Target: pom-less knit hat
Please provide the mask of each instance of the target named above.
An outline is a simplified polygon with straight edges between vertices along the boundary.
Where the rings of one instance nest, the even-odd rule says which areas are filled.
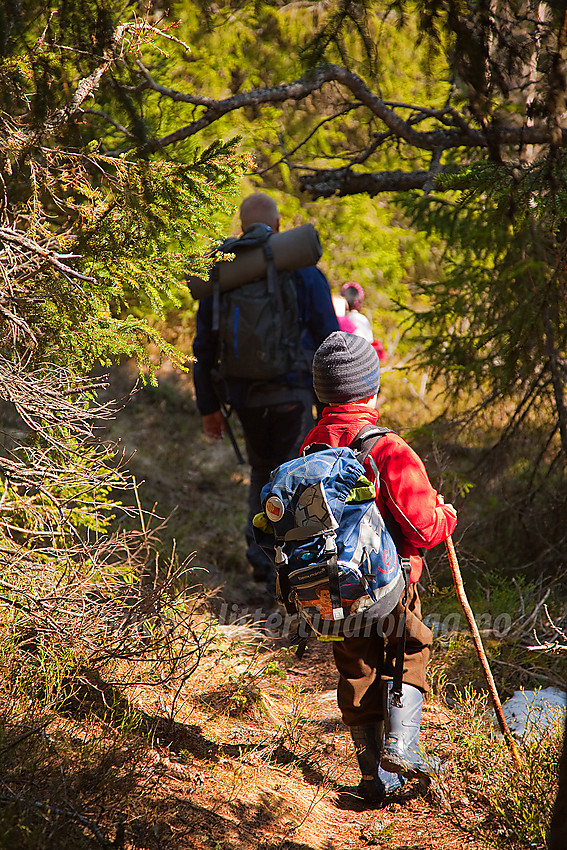
[[[361,285],[356,282],[352,281],[343,285],[341,289],[341,294],[345,299],[349,305],[349,309],[359,310],[364,299],[365,295],[364,290]]]
[[[379,361],[375,350],[364,338],[342,331],[335,331],[326,338],[316,351],[313,362],[313,382],[316,395],[323,404],[338,404],[352,402],[370,397],[377,393],[380,383],[380,372]]]
[[[341,289],[341,294],[344,298],[345,293],[350,289],[356,290],[358,296],[361,301],[364,299],[365,295],[363,287],[356,282],[352,281],[344,284]]]

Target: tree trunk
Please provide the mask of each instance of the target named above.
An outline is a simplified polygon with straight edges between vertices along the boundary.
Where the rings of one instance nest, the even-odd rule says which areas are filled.
[[[558,791],[554,806],[550,827],[547,838],[547,842],[548,850],[564,850],[567,833],[567,719],[566,724],[562,754],[559,765],[559,784]]]

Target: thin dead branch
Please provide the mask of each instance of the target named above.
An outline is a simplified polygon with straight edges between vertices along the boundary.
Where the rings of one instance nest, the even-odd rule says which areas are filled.
[[[559,627],[552,618],[545,603],[543,606],[547,622],[549,626],[555,634],[555,637],[541,640],[538,635],[536,629],[532,630],[536,644],[525,647],[529,650],[536,651],[541,651],[553,653],[559,653],[567,651],[567,634],[564,629]]]

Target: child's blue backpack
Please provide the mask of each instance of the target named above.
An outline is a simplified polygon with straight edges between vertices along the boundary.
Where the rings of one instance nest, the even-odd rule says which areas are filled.
[[[279,599],[288,610],[300,613],[318,636],[330,639],[361,634],[375,623],[384,620],[396,606],[404,589],[404,578],[396,546],[375,501],[380,476],[370,453],[374,445],[389,429],[366,425],[349,447],[332,448],[324,444],[308,446],[302,456],[285,463],[272,472],[270,481],[261,491],[263,512],[254,518],[255,540],[275,561]],[[376,482],[368,480],[363,464],[368,456]]]

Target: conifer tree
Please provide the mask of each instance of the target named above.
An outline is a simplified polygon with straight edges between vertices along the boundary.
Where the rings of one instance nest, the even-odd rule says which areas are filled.
[[[153,368],[147,356],[147,343],[182,367],[184,358],[157,333],[152,319],[180,300],[188,257],[194,267],[205,268],[204,251],[218,235],[242,166],[233,142],[191,147],[181,162],[159,151],[150,155],[143,147],[145,112],[128,71],[128,57],[140,58],[175,39],[174,33],[154,28],[141,5],[129,3],[125,10],[113,0],[63,0],[55,6],[41,0],[2,5],[0,22],[0,392],[3,433],[0,461],[3,556],[7,564],[38,566],[51,558],[64,564],[87,539],[97,541],[112,514],[111,488],[122,479],[111,450],[93,443],[95,421],[109,412],[94,401],[102,383],[89,377],[94,366],[110,364],[122,355],[137,356],[141,369]],[[128,144],[113,157],[102,151],[101,112],[104,129]],[[83,558],[92,559],[94,550],[83,549]]]
[[[510,414],[500,437],[505,441],[527,425],[537,423],[538,456],[535,468],[545,459],[552,468],[567,458],[567,315],[566,235],[564,223],[567,212],[565,190],[553,185],[558,180],[565,184],[565,152],[552,150],[549,156],[523,169],[487,163],[474,165],[456,177],[445,177],[445,185],[463,193],[461,203],[436,203],[429,199],[406,205],[414,211],[415,219],[445,244],[440,280],[417,282],[416,291],[423,299],[412,320],[422,346],[420,360],[433,366],[433,378],[442,377],[461,410],[469,392],[475,401],[464,404],[471,420],[493,406],[499,411],[504,403]]]

